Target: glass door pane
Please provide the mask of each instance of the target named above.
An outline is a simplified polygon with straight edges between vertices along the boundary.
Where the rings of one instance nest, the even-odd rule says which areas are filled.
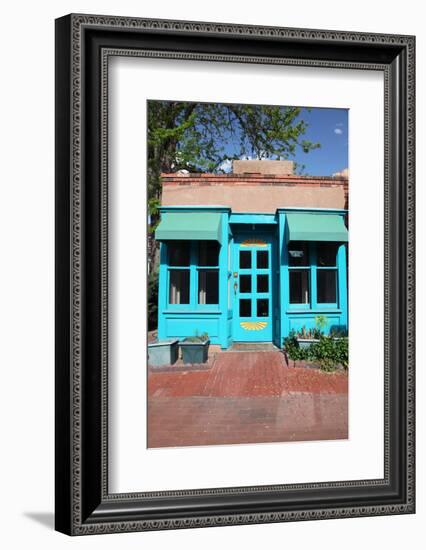
[[[257,293],[268,293],[269,291],[269,275],[263,274],[259,274],[261,275],[257,275]]]
[[[251,293],[252,291],[252,276],[250,275],[240,275],[240,293]]]
[[[251,258],[251,251],[240,251],[239,258],[239,265],[240,269],[251,269],[252,265]]]
[[[269,255],[268,251],[257,251],[256,258],[257,258],[256,263],[257,270],[258,269],[268,269],[269,267]]]
[[[240,299],[239,306],[239,313],[240,317],[251,317],[251,299]]]
[[[269,300],[267,299],[257,299],[257,317],[268,317],[269,313]]]

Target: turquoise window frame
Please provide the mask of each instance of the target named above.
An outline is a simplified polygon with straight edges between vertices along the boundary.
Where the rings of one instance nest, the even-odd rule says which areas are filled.
[[[171,266],[169,263],[169,247],[174,245],[172,240],[164,244],[166,248],[165,252],[166,264],[165,266],[167,275],[166,280],[166,301],[167,309],[171,311],[217,311],[220,303],[221,284],[220,269],[220,253],[222,245],[219,243],[218,263],[214,266],[204,266],[198,264],[198,249],[200,241],[193,240],[189,243],[190,247],[190,259],[189,266]],[[173,270],[189,270],[189,303],[185,304],[176,304],[170,303],[170,272]],[[217,271],[218,275],[218,302],[214,304],[199,304],[199,271],[208,271],[206,270]]]
[[[307,241],[309,252],[309,265],[301,266],[293,266],[287,265],[288,275],[288,286],[287,290],[288,294],[288,313],[304,311],[309,312],[320,310],[324,310],[339,311],[340,299],[339,293],[340,285],[339,279],[341,275],[339,267],[339,250],[342,245],[338,245],[336,252],[336,260],[334,266],[317,266],[317,250],[318,244],[325,244],[320,242]],[[300,271],[305,270],[309,272],[309,303],[294,303],[290,302],[290,273],[293,271]],[[318,302],[317,293],[317,273],[322,270],[335,271],[336,275],[336,302],[332,303]],[[291,241],[287,247],[291,248]]]

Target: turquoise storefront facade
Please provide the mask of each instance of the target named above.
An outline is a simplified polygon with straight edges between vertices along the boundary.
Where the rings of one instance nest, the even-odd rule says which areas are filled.
[[[159,247],[158,339],[182,338],[207,333],[212,343],[226,350],[235,342],[272,342],[281,349],[283,341],[292,329],[314,328],[319,317],[326,318],[325,330],[348,330],[347,269],[348,232],[346,228],[347,208],[281,207],[272,212],[234,212],[230,206],[171,205],[160,207],[161,220],[155,234]]]

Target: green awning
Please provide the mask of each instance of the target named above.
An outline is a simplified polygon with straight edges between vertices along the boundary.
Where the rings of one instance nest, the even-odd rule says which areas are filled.
[[[287,242],[292,241],[321,241],[344,242],[348,242],[348,231],[345,226],[343,216],[337,214],[295,213],[286,213],[287,233]]]
[[[168,212],[163,214],[162,219],[155,232],[155,238],[160,241],[175,240],[212,240],[221,242],[221,214],[212,212]]]

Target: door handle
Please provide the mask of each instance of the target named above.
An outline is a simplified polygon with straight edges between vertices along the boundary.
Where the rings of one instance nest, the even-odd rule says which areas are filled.
[[[234,288],[234,295],[238,294],[237,293],[237,291],[238,285],[236,281],[233,286]]]

